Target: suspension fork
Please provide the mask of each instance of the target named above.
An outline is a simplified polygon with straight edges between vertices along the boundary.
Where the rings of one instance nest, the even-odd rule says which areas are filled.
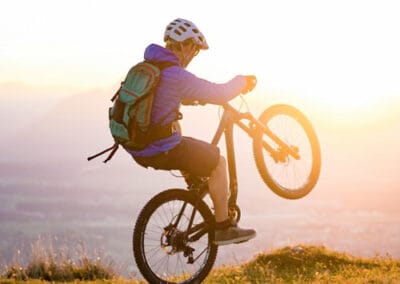
[[[231,117],[239,117],[240,119],[232,122],[235,123],[251,137],[254,139],[255,135],[257,135],[258,130],[262,131],[262,132],[278,145],[280,146],[283,151],[297,160],[301,158],[298,152],[293,149],[272,132],[271,130],[256,119],[249,113],[239,113],[238,111],[228,104],[224,104],[225,113],[229,112]],[[276,150],[267,143],[268,142],[263,141],[262,145],[265,150],[271,153],[276,153]],[[247,119],[251,123],[250,126],[251,127],[247,126],[240,121],[241,118]],[[218,129],[217,133],[220,132],[222,133],[220,129]],[[221,120],[220,127],[222,123]]]

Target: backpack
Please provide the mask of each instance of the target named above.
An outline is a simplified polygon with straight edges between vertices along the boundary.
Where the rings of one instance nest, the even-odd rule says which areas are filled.
[[[161,121],[156,124],[151,125],[151,114],[155,91],[160,78],[161,70],[174,64],[168,64],[158,65],[145,61],[137,64],[130,69],[125,79],[118,90],[112,98],[113,106],[109,108],[109,126],[111,134],[115,142],[113,146],[99,153],[88,158],[89,161],[107,152],[112,151],[104,162],[108,162],[115,153],[120,145],[127,149],[134,150],[140,150],[145,148],[150,142],[170,136],[172,133],[171,123],[165,126],[160,126],[164,121],[172,112],[168,113]],[[180,119],[179,114],[177,119]]]

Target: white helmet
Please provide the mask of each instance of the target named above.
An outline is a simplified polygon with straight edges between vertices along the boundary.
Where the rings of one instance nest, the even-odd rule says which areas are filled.
[[[183,42],[188,39],[192,39],[195,44],[201,49],[208,49],[208,45],[203,35],[195,25],[190,21],[181,18],[177,18],[169,24],[166,28],[164,35],[164,39],[165,43],[169,38],[177,42]]]

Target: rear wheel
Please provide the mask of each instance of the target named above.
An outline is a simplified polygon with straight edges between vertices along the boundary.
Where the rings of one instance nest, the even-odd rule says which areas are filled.
[[[199,283],[208,275],[216,259],[217,247],[214,243],[214,217],[206,203],[194,192],[180,189],[170,189],[155,196],[147,203],[140,213],[135,226],[133,236],[133,252],[138,267],[145,279],[151,283]]]
[[[281,140],[293,151],[299,156],[297,158],[291,155],[280,145],[276,143],[259,128],[253,142],[253,147],[254,157],[258,171],[265,182],[272,191],[283,198],[292,199],[296,199],[301,198],[308,194],[314,187],[319,177],[321,164],[320,146],[315,132],[311,124],[305,116],[298,110],[290,105],[278,104],[267,108],[260,116],[259,121]],[[265,143],[271,146],[273,151],[269,151],[264,147]]]

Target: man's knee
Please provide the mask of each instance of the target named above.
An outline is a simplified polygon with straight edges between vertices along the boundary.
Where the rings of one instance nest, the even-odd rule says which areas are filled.
[[[226,169],[226,159],[221,155],[219,158],[219,160],[216,168],[222,169]]]
[[[220,156],[216,167],[214,169],[211,174],[211,176],[221,176],[225,174],[226,172],[226,164],[227,166],[226,159],[222,156]]]

